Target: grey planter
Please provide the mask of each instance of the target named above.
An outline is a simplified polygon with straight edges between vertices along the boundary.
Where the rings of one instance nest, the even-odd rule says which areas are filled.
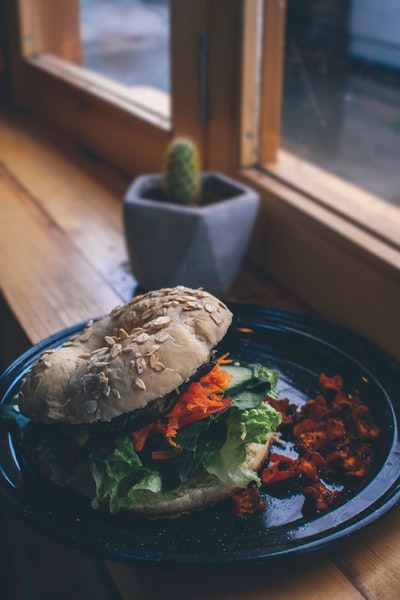
[[[197,207],[173,204],[162,200],[163,194],[160,175],[147,175],[138,177],[128,189],[124,201],[124,224],[127,247],[133,273],[144,290],[180,285],[203,288],[217,296],[223,296],[228,292],[239,269],[249,242],[257,213],[259,197],[253,190],[219,173],[203,173],[202,182],[205,197],[211,196],[207,203]]]

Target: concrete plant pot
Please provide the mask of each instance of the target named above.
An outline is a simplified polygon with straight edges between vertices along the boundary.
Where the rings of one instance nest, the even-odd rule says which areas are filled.
[[[165,201],[160,175],[147,175],[138,177],[128,189],[124,199],[124,224],[127,247],[133,274],[144,291],[178,285],[203,288],[217,296],[224,296],[229,290],[240,267],[250,239],[258,209],[259,197],[253,190],[219,173],[202,173],[202,201],[199,207],[174,204]]]

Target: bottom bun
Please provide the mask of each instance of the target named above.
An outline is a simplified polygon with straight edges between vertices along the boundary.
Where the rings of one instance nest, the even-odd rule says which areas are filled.
[[[128,512],[153,518],[176,517],[209,507],[227,498],[241,489],[224,484],[215,476],[202,472],[189,478],[177,488],[169,492],[156,494],[146,493],[141,502],[135,502],[135,505],[125,508]],[[273,439],[273,434],[270,434],[266,444],[249,443],[246,447],[246,458],[242,465],[256,473],[266,459]]]

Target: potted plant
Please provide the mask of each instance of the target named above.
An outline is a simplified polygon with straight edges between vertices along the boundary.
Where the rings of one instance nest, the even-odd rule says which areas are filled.
[[[125,193],[123,214],[125,233],[128,252],[133,273],[144,290],[148,290],[177,285],[185,285],[191,287],[203,287],[217,296],[224,296],[229,290],[241,264],[250,239],[258,208],[259,198],[255,192],[238,182],[222,174],[213,172],[200,172],[197,147],[187,138],[177,138],[171,142],[167,150],[162,174],[151,174],[137,177]]]

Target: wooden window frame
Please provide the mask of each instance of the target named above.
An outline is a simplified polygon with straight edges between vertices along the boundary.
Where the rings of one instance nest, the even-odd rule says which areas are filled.
[[[263,0],[262,5],[262,57],[260,81],[246,81],[247,95],[255,95],[255,85],[260,86],[261,108],[256,137],[259,141],[258,149],[253,159],[253,165],[257,164],[260,169],[305,195],[314,202],[323,204],[335,213],[341,214],[350,221],[391,245],[396,249],[400,249],[400,212],[399,208],[364,190],[282,149],[280,142],[283,74],[284,66],[284,41],[286,0]],[[258,37],[255,21],[255,3],[248,0],[245,6],[248,16],[244,18],[245,28],[245,40],[244,46],[253,61]],[[252,164],[244,149],[242,153],[242,166]],[[243,110],[249,110],[249,104],[244,97]],[[250,116],[244,116],[241,120],[248,121]],[[243,73],[243,82],[247,74]]]
[[[204,140],[204,128],[198,121],[198,33],[206,29],[209,16],[209,0],[191,0],[190,5],[184,0],[172,0],[171,5],[171,96],[173,100],[170,119],[165,98],[160,102],[149,97],[143,102],[140,95],[106,78],[90,72],[79,65],[80,48],[77,33],[78,25],[77,0],[66,3],[62,0],[6,0],[7,27],[10,32],[10,59],[12,75],[12,96],[17,105],[27,110],[64,133],[68,138],[90,149],[115,166],[130,174],[159,170],[167,143],[173,136],[183,132],[193,138],[199,146],[201,154],[205,157]],[[43,32],[43,27],[54,15],[55,25],[48,36]],[[69,44],[63,32],[65,26],[72,40]]]
[[[129,110],[123,101],[111,104],[107,96],[99,94],[102,84],[98,79],[90,85],[84,77],[79,87],[76,81],[77,73],[73,65],[61,72],[60,66],[41,53],[27,59],[22,48],[14,45],[12,52],[14,98],[17,103],[65,132],[80,144],[93,149],[105,159],[131,174],[158,170],[167,141],[175,134],[189,134],[200,146],[204,169],[225,171],[258,189],[261,197],[260,213],[249,254],[250,261],[262,272],[272,274],[322,315],[371,339],[396,356],[400,354],[397,333],[400,329],[400,255],[396,239],[397,228],[376,234],[376,224],[385,220],[379,199],[368,203],[369,209],[359,210],[364,200],[363,192],[358,189],[352,215],[345,209],[350,188],[325,173],[318,173],[318,185],[313,188],[311,176],[306,187],[303,175],[296,174],[295,168],[303,173],[313,167],[304,163],[294,165],[294,158],[279,150],[280,103],[283,51],[284,0],[262,0],[268,59],[263,66],[261,103],[268,102],[268,107],[258,123],[254,118],[255,88],[260,82],[254,69],[256,24],[254,0],[171,0],[172,117],[169,125],[154,114],[145,119],[138,103]],[[205,31],[208,35],[208,53],[211,58],[207,78],[210,113],[206,123],[199,122],[198,34]],[[19,21],[14,0],[7,0],[10,27],[22,27],[23,36],[29,35],[24,22]],[[390,214],[386,222],[392,226],[395,221]]]
[[[255,19],[256,9],[252,0],[245,0],[243,4],[243,43],[240,164],[238,172],[244,183],[256,188],[261,195],[261,207],[250,255],[253,262],[260,269],[274,276],[321,314],[373,341],[400,359],[400,345],[397,338],[400,327],[400,214],[399,209],[355,186],[280,149],[280,125],[282,98],[283,40],[286,0],[262,0],[262,61],[260,78],[254,71],[248,71],[257,53],[258,27]],[[252,118],[255,108],[251,101],[259,88],[261,95],[258,121]]]

